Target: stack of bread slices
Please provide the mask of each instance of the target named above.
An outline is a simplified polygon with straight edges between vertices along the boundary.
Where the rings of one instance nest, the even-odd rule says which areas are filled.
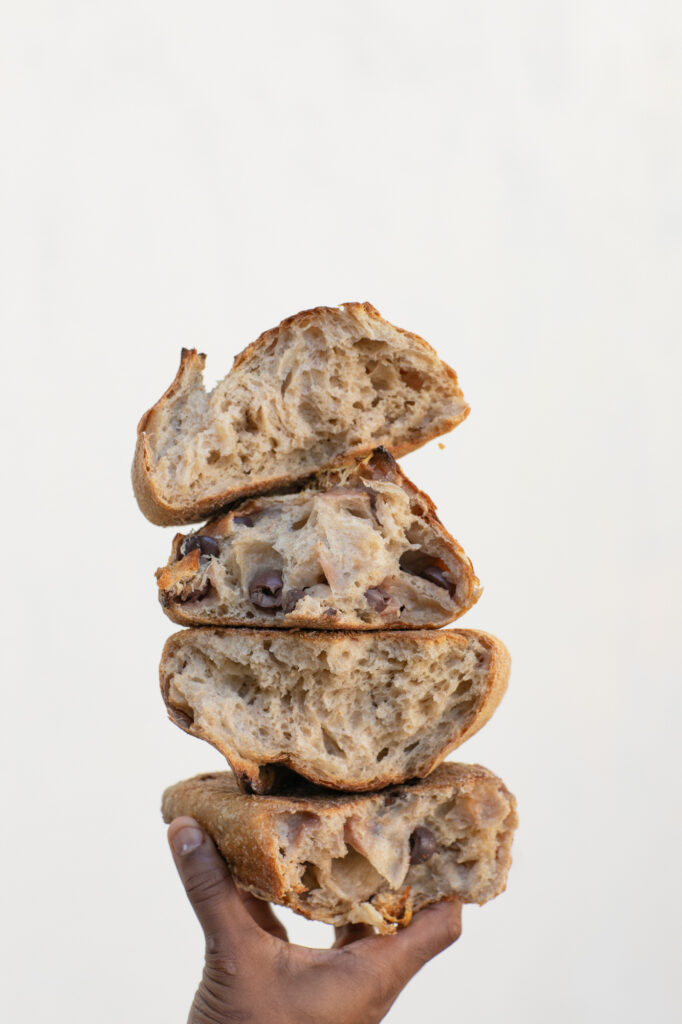
[[[160,603],[170,619],[185,627],[167,640],[160,668],[162,694],[172,721],[185,731],[210,742],[225,756],[232,770],[198,776],[169,788],[162,799],[164,819],[190,814],[213,836],[239,886],[314,919],[337,925],[363,921],[385,934],[408,924],[414,911],[441,898],[483,903],[504,890],[516,817],[515,801],[500,779],[483,767],[443,762],[446,755],[484,725],[503,696],[509,673],[509,654],[497,638],[477,630],[441,630],[475,604],[481,590],[468,556],[439,521],[433,502],[404,476],[394,459],[455,427],[469,413],[454,373],[422,338],[390,325],[369,303],[304,311],[268,331],[237,357],[229,374],[208,394],[202,385],[203,355],[184,349],[178,374],[166,393],[140,421],[133,471],[135,493],[144,515],[159,525],[206,524],[174,538],[168,564],[157,572]]]

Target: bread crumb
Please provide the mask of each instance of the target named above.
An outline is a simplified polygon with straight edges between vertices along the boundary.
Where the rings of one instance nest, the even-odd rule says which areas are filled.
[[[438,446],[440,450],[444,450],[445,448],[445,444],[441,442],[438,442]]]

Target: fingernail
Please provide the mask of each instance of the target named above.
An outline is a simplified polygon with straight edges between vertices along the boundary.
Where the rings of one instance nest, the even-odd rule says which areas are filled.
[[[204,837],[203,833],[199,828],[191,826],[187,826],[178,830],[172,837],[172,844],[174,852],[179,856],[185,856],[193,852],[202,844]]]

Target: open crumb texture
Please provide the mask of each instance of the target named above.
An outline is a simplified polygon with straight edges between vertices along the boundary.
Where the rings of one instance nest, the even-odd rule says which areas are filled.
[[[470,411],[458,386],[456,374],[421,337],[387,323],[369,303],[346,303],[339,307],[321,307],[299,313],[262,335],[237,357],[229,374],[207,394],[203,384],[204,355],[184,349],[178,374],[164,395],[140,420],[133,469],[133,484],[140,508],[151,521],[163,525],[198,522],[237,499],[294,483],[351,455],[362,455],[383,444],[397,457],[454,428]]]
[[[506,690],[510,658],[502,642],[486,633],[470,630],[350,632],[324,633],[320,631],[200,628],[179,631],[166,642],[160,669],[161,689],[171,720],[184,730],[213,744],[228,760],[243,788],[258,793],[277,791],[292,771],[320,785],[343,790],[372,790],[428,774],[453,749],[459,746],[489,720]]]

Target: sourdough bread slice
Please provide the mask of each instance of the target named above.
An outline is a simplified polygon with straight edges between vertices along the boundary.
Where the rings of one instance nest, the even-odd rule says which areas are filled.
[[[460,616],[477,601],[481,589],[468,557],[439,521],[432,501],[404,476],[389,453],[380,448],[369,457],[317,475],[297,492],[249,499],[190,535],[176,535],[167,567],[157,570],[159,598],[168,617],[182,625],[212,625],[295,626],[328,629],[357,629],[439,627]]]
[[[356,632],[287,631],[201,628],[181,631],[167,640],[160,665],[161,689],[171,720],[186,732],[208,741],[226,757],[243,789],[258,793],[277,791],[291,770],[317,784],[346,791],[373,790],[428,774],[453,750],[482,727],[491,717],[506,689],[511,661],[502,642],[484,632],[464,630]]]
[[[515,801],[500,779],[480,766],[445,763],[426,780],[370,794],[350,795],[317,790],[274,796],[240,795],[233,773],[204,774],[166,789],[162,803],[164,821],[191,814],[214,839],[238,885],[263,899],[287,906],[303,916],[338,926],[348,923],[367,923],[386,934],[408,924],[412,914],[428,904],[455,897],[466,903],[484,904],[504,890],[510,864],[513,832],[517,824]]]
[[[183,349],[178,375],[163,396],[140,420],[132,474],[135,493],[141,510],[152,522],[163,525],[198,522],[238,499],[296,482],[350,454],[362,455],[383,444],[398,457],[455,427],[470,411],[458,387],[456,374],[422,338],[387,323],[370,304],[347,303],[337,308],[321,307],[299,313],[264,334],[237,356],[231,371],[208,395],[204,389],[202,375],[206,356]]]

